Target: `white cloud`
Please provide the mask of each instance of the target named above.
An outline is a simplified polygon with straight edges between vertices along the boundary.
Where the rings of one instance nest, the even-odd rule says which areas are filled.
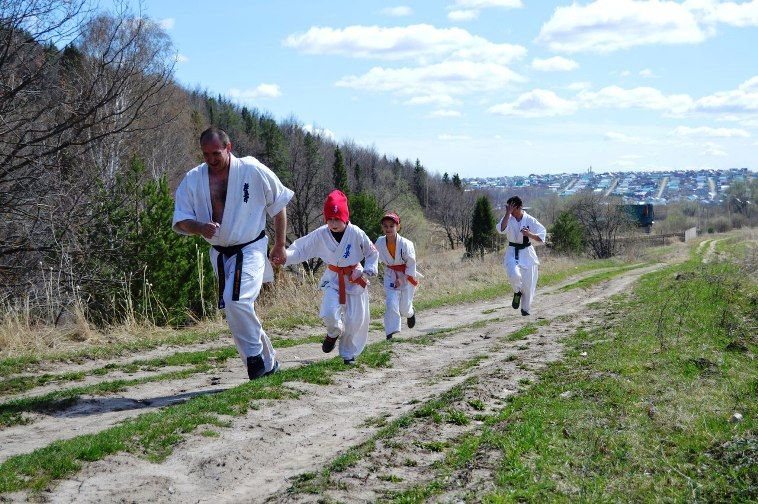
[[[289,35],[284,41],[284,45],[309,54],[334,54],[360,58],[391,60],[438,58],[465,58],[467,54],[478,55],[482,58],[496,58],[498,62],[505,63],[523,57],[527,52],[523,46],[508,44],[496,44],[460,28],[439,28],[426,24],[418,24],[404,27],[350,26],[343,29],[337,29],[326,27],[311,27],[306,33]]]
[[[479,10],[451,10],[447,16],[449,20],[461,22],[462,21],[470,21],[478,18],[479,14]]]
[[[619,75],[622,77],[627,77],[631,75],[632,74],[631,71],[627,70],[623,70]]]
[[[158,25],[165,30],[170,30],[174,28],[175,24],[175,18],[165,18],[159,21],[158,20]]]
[[[532,62],[532,67],[537,70],[542,71],[570,71],[579,68],[579,64],[575,61],[570,59],[558,56],[545,59],[535,58]]]
[[[392,17],[403,17],[412,15],[413,11],[410,7],[406,6],[396,6],[394,7],[389,7],[383,8],[380,12],[380,14]]]
[[[672,131],[672,135],[683,137],[704,137],[727,138],[741,137],[744,138],[750,137],[750,133],[744,129],[730,128],[714,128],[705,126],[697,127],[679,126]]]
[[[706,38],[706,34],[700,26],[693,12],[681,4],[672,1],[658,0],[645,1],[625,0],[598,0],[585,5],[574,3],[569,6],[557,8],[550,19],[542,27],[536,41],[548,45],[552,50],[564,52],[582,52],[586,51],[604,53],[625,49],[640,45],[659,44],[689,44],[702,42]]]
[[[639,77],[640,76],[644,78],[657,78],[658,76],[650,69],[643,69],[643,70],[639,72]]]
[[[185,55],[181,54],[177,54],[175,58],[175,61],[178,63],[185,63],[189,61],[189,58]]]
[[[694,106],[694,110],[698,112],[730,114],[758,113],[758,76],[754,76],[740,85],[736,90],[718,92],[708,96],[698,99]]]
[[[629,89],[625,89],[618,86],[608,86],[596,92],[590,91],[583,91],[577,96],[584,108],[636,108],[665,111],[673,114],[684,113],[692,106],[692,98],[686,94],[665,95],[657,89],[649,87],[640,87]]]
[[[455,5],[459,7],[482,9],[487,8],[520,8],[524,6],[521,0],[456,0]]]
[[[459,117],[461,116],[461,112],[455,110],[445,109],[439,109],[441,110],[436,110],[426,116],[429,118],[442,118]]]
[[[628,135],[618,132],[613,131],[609,131],[605,133],[604,140],[624,143],[637,144],[652,144],[657,143],[655,140],[648,138],[638,136]]]
[[[336,136],[331,130],[323,128],[318,128],[311,124],[307,124],[303,126],[303,130],[316,136],[320,136],[324,138],[332,141],[336,141]]]
[[[468,135],[463,135],[445,134],[441,134],[436,137],[440,140],[447,141],[458,141],[469,140],[472,138]]]
[[[684,6],[692,10],[695,14],[699,16],[704,23],[720,23],[738,27],[758,26],[758,1],[751,1],[739,3],[731,2],[724,2],[709,0],[689,0],[684,2]]]
[[[228,94],[231,98],[240,102],[251,102],[258,99],[265,98],[277,98],[281,96],[282,92],[277,84],[270,84],[262,83],[255,88],[244,90],[233,88],[229,90]]]
[[[418,67],[391,68],[375,67],[360,76],[347,76],[336,82],[336,86],[379,92],[393,92],[412,95],[422,95],[445,94],[452,95],[501,89],[511,83],[524,81],[523,77],[502,65],[464,61],[447,61],[441,63]]]
[[[449,95],[445,94],[431,94],[433,95],[417,96],[413,97],[403,103],[407,105],[425,105],[432,104],[440,106],[448,106],[460,104],[460,101],[453,98]]]
[[[498,104],[489,108],[488,112],[494,114],[509,116],[516,116],[528,118],[547,117],[572,114],[576,111],[577,107],[576,103],[559,97],[552,91],[540,89],[535,89],[518,97],[514,102]]]
[[[584,81],[580,81],[582,82],[574,82],[569,84],[566,88],[573,91],[578,91],[587,90],[591,88],[592,88],[592,84],[590,82]]]
[[[727,154],[720,145],[708,141],[705,145],[705,149],[702,153],[702,155],[711,156],[726,156]]]

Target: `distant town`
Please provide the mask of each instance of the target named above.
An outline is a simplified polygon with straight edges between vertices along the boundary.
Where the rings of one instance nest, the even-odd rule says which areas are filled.
[[[745,181],[757,175],[747,168],[734,168],[726,170],[708,170],[692,171],[688,170],[659,172],[639,172],[595,173],[591,167],[587,172],[579,174],[568,173],[505,177],[467,178],[463,180],[468,189],[526,188],[556,193],[562,196],[569,196],[577,192],[591,191],[609,196],[621,197],[626,203],[644,203],[665,204],[669,202],[690,201],[706,204],[717,204],[723,201],[725,191],[736,181]]]

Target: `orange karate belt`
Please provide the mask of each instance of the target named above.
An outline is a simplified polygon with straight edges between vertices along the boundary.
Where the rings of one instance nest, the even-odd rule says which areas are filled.
[[[406,264],[400,264],[396,265],[387,265],[392,270],[400,273],[405,274],[406,268]],[[409,275],[405,275],[409,283],[414,286],[418,286],[418,281],[413,277]]]
[[[366,281],[361,277],[355,280],[350,279],[350,276],[356,268],[357,264],[344,267],[329,264],[328,268],[332,271],[338,274],[339,284],[339,302],[342,306],[346,304],[346,290],[345,277],[347,276],[350,282],[361,286],[365,288],[367,285]]]

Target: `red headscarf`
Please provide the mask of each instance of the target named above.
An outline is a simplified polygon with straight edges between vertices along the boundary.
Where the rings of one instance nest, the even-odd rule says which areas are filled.
[[[333,218],[339,219],[346,223],[349,221],[349,210],[347,197],[342,191],[334,189],[327,197],[325,201],[323,211],[325,221],[326,220]]]

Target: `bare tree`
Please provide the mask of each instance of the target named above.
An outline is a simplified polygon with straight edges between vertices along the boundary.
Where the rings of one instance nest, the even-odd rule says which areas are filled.
[[[620,234],[629,229],[632,223],[630,218],[621,205],[619,200],[605,197],[599,194],[591,193],[583,193],[574,197],[568,206],[569,210],[582,225],[584,238],[594,257],[599,258],[610,258],[618,252]]]
[[[50,266],[57,270],[68,260],[63,257],[78,246],[75,230],[88,222],[87,201],[95,184],[108,184],[142,136],[168,124],[175,118],[161,107],[170,97],[174,59],[168,37],[155,23],[130,13],[124,8],[111,15],[93,15],[86,0],[0,0],[0,204],[0,283],[12,287],[31,282],[31,271],[52,256],[56,262]]]

